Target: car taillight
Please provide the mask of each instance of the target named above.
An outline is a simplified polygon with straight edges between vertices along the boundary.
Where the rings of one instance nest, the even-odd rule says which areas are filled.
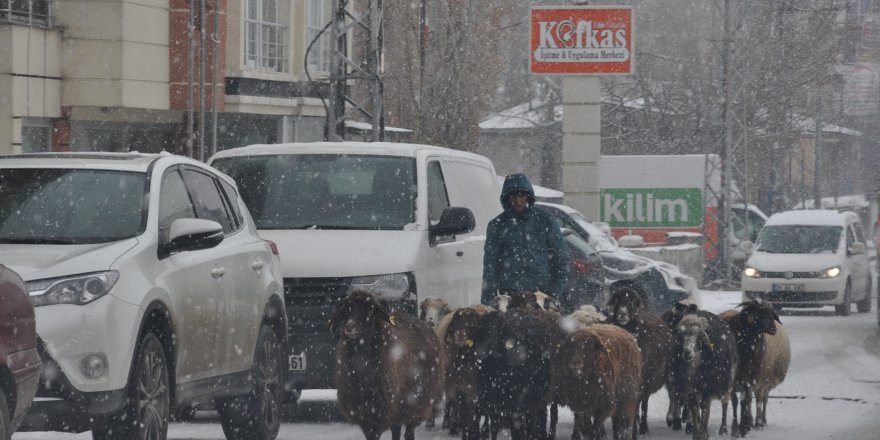
[[[586,261],[578,259],[572,259],[571,262],[571,266],[574,271],[581,273],[588,273],[591,269],[591,265]]]
[[[279,253],[278,248],[275,242],[268,240],[264,240],[269,244],[272,254],[276,256],[279,256]]]

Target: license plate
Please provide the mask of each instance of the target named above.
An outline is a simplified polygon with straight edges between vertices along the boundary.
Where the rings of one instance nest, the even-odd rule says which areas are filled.
[[[804,292],[804,284],[773,284],[772,289],[775,292]]]
[[[306,371],[306,353],[302,353],[298,355],[293,354],[289,355],[289,371]]]

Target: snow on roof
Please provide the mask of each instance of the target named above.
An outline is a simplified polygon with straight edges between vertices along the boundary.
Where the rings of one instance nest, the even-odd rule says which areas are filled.
[[[553,121],[547,121],[547,104],[537,100],[527,103],[521,104],[491,115],[478,125],[482,129],[504,129],[533,128],[546,125],[550,123],[561,121],[562,115],[562,105],[555,105],[553,109]]]
[[[346,120],[345,125],[346,127],[355,129],[359,130],[370,131],[372,130],[372,124],[356,121]],[[387,132],[391,132],[412,133],[412,130],[402,128],[390,127],[387,126],[383,129]]]
[[[480,129],[487,130],[522,129],[539,127],[561,121],[563,114],[563,106],[559,104],[553,106],[553,121],[547,121],[548,104],[541,100],[534,100],[529,102],[520,104],[490,115],[479,124]],[[641,110],[645,108],[645,98],[622,99],[624,98],[603,96],[602,103],[620,106],[631,109]],[[664,113],[673,114],[669,110]],[[661,111],[656,109],[652,110]]]
[[[809,210],[796,210],[780,212],[770,216],[764,226],[787,225],[828,225],[841,226],[845,225],[846,214],[833,210],[815,209]]]
[[[825,197],[820,200],[822,210],[823,209],[832,209],[858,207],[868,207],[869,203],[864,194],[854,194],[850,195],[845,195],[834,197]],[[815,204],[813,198],[805,201],[801,201],[792,208],[795,209],[802,209],[805,205],[807,209],[811,209],[815,208]]]
[[[799,115],[793,115],[793,122],[795,126],[807,132],[815,133],[816,129],[816,121],[812,118]],[[862,136],[862,132],[833,124],[825,123],[821,123],[821,131],[827,133],[837,133],[854,136]]]

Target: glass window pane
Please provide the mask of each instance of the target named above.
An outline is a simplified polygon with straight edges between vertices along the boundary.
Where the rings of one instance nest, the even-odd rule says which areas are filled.
[[[246,15],[247,19],[256,20],[258,17],[257,12],[257,8],[258,4],[256,3],[260,0],[247,0],[247,11]]]
[[[223,226],[224,232],[231,232],[234,228],[234,224],[229,216],[218,189],[212,177],[204,173],[188,169],[184,171],[185,179],[191,191],[190,193],[194,203],[199,218],[216,221]]]
[[[272,23],[276,23],[276,4],[275,0],[263,0],[262,7],[262,20],[266,22]]]

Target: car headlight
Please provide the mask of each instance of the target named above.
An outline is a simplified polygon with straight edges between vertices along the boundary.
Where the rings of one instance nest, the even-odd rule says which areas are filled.
[[[819,273],[819,278],[825,279],[830,278],[834,278],[841,274],[841,269],[838,265],[834,267],[830,268],[824,270]]]
[[[750,278],[760,278],[761,276],[762,275],[760,271],[753,267],[749,266],[745,266],[742,272],[743,275]]]
[[[117,282],[120,274],[116,271],[106,271],[55,278],[31,281],[26,283],[34,307],[59,304],[68,304],[83,305],[91,302],[107,294]]]
[[[406,273],[391,274],[357,277],[353,278],[349,290],[349,294],[355,291],[365,291],[386,300],[394,301],[404,299],[408,299],[412,293],[412,285],[410,275]]]

